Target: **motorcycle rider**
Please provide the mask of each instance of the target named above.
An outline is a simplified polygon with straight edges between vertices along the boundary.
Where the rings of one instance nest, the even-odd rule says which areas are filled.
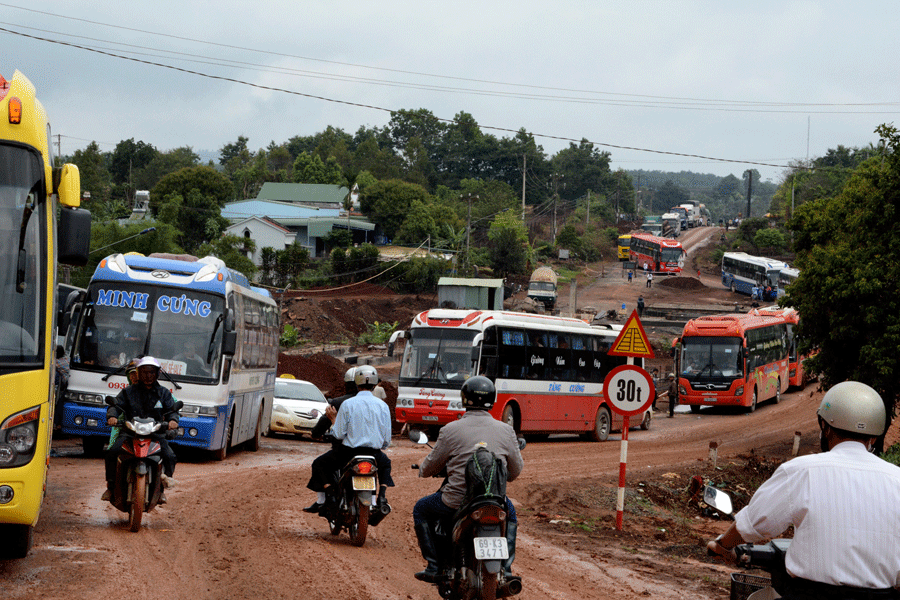
[[[338,410],[343,401],[348,399],[354,396],[359,392],[355,382],[355,374],[357,367],[350,367],[345,373],[344,378],[345,394],[328,400],[328,404]],[[332,426],[332,420],[326,415],[322,415],[310,433],[310,437],[317,439],[322,438]],[[332,438],[333,445],[340,444],[340,440],[336,440]]]
[[[119,392],[113,405],[107,409],[107,424],[114,428],[119,420],[131,420],[136,417],[151,418],[159,422],[168,422],[168,429],[177,429],[181,414],[174,407],[174,399],[170,391],[158,383],[160,364],[153,356],[144,356],[137,364],[137,372],[138,382],[128,386]],[[122,433],[111,442],[105,458],[107,488],[101,499],[107,502],[112,496],[115,480],[117,458],[128,432],[123,428]],[[176,461],[175,453],[170,447],[163,433],[154,434],[154,440],[160,443],[163,468],[162,480],[165,487],[171,485]],[[166,502],[163,495],[159,503]]]
[[[508,482],[514,480],[522,472],[523,462],[514,429],[506,423],[497,420],[487,412],[493,406],[496,396],[494,385],[486,376],[474,376],[463,382],[461,394],[466,411],[461,419],[443,426],[432,450],[420,466],[419,477],[429,477],[441,473],[446,467],[447,479],[438,491],[419,500],[413,509],[414,527],[421,553],[427,564],[426,569],[415,574],[416,579],[434,584],[440,577],[439,556],[435,542],[435,526],[438,521],[451,518],[461,505],[466,489],[465,469],[478,444],[484,443],[488,449],[506,465]],[[517,529],[516,513],[511,501],[507,498],[507,536],[509,556],[504,565],[507,577],[511,576],[510,568],[515,556],[515,544]]]
[[[333,424],[329,433],[340,442],[312,462],[312,472],[307,487],[317,493],[317,501],[302,510],[309,513],[319,513],[327,500],[326,488],[334,483],[334,473],[346,465],[351,458],[358,455],[370,455],[375,456],[380,486],[377,503],[386,505],[386,487],[395,485],[391,477],[391,461],[381,449],[388,447],[391,437],[391,416],[387,404],[373,395],[372,391],[379,381],[376,369],[368,364],[355,368],[354,381],[359,391],[356,395],[343,401],[338,409],[330,405],[326,410],[326,415]]]
[[[771,478],[760,486],[747,506],[736,514],[734,524],[722,535],[708,543],[708,550],[734,563],[736,545],[776,537],[793,524],[794,536],[785,558],[785,566],[790,577],[783,597],[790,600],[825,599],[900,599],[900,480],[900,468],[870,454],[877,437],[886,431],[886,411],[882,398],[874,389],[860,382],[846,381],[833,386],[823,398],[817,412],[822,453],[799,457],[780,465]]]

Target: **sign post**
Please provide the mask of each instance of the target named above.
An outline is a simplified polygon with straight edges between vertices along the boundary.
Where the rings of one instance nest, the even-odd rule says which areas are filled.
[[[604,381],[604,392],[611,409],[623,417],[620,458],[619,483],[616,506],[616,529],[621,531],[623,519],[629,424],[629,418],[643,413],[652,403],[655,393],[655,388],[652,379],[646,370],[633,364],[635,356],[651,358],[655,356],[640,321],[636,311],[633,311],[624,328],[612,346],[608,354],[628,357],[628,364],[617,367],[608,374]]]

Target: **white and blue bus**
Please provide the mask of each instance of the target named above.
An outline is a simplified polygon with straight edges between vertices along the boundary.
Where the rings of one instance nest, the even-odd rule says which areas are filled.
[[[772,296],[763,299],[773,300],[778,288],[780,271],[788,266],[783,261],[754,256],[741,252],[727,252],[723,255],[722,264],[722,282],[724,286],[735,292],[751,295],[753,286],[771,289]]]
[[[780,297],[786,293],[786,288],[796,280],[799,275],[799,269],[787,266],[782,268],[779,274],[778,281],[778,296]]]
[[[172,443],[212,451],[219,460],[224,459],[229,449],[244,442],[250,450],[256,450],[271,417],[279,344],[279,310],[267,290],[252,287],[245,276],[227,267],[216,257],[182,260],[166,257],[114,254],[100,261],[84,295],[72,344],[69,381],[62,411],[62,433],[82,436],[85,453],[97,455],[109,439],[110,429],[106,424],[106,399],[128,385],[125,369],[131,358],[147,355],[158,358],[162,366],[159,382],[184,403],[178,436]]]

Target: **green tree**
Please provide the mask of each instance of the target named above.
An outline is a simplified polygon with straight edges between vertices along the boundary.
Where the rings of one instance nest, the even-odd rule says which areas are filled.
[[[361,210],[371,221],[377,225],[388,239],[392,239],[397,235],[413,204],[417,200],[425,204],[430,203],[430,197],[424,188],[417,185],[398,180],[388,180],[377,182],[366,188],[365,192],[360,195]]]
[[[326,163],[316,154],[310,154],[303,152],[298,156],[293,165],[293,173],[294,181],[298,183],[315,184],[330,184],[341,185],[344,179],[340,167],[334,159],[330,157]]]
[[[189,146],[186,146],[159,153],[151,159],[148,164],[135,173],[135,189],[150,190],[164,177],[185,168],[194,167],[198,165],[200,158]]]
[[[496,273],[503,277],[510,275],[524,272],[527,260],[527,248],[528,238],[527,231],[519,216],[511,211],[506,211],[497,216],[492,223],[488,232],[491,267]]]
[[[119,142],[110,157],[108,169],[113,183],[120,187],[128,200],[133,198],[135,175],[149,165],[151,161],[159,155],[158,150],[150,144],[141,141],[135,142],[134,137]]]
[[[883,165],[878,161],[866,161],[856,169],[841,192],[834,197],[812,200],[798,208],[789,225],[796,231],[795,244],[800,275],[791,287],[785,303],[797,307],[801,317],[799,332],[802,343],[801,350],[813,353],[806,363],[810,370],[821,375],[826,388],[848,379],[861,381],[874,387],[885,401],[890,415],[897,401],[900,367],[900,264],[890,249],[900,247],[900,232],[896,225],[900,212],[900,135],[894,126],[882,125],[876,130],[889,151]]]
[[[106,159],[99,149],[99,145],[95,142],[90,142],[86,148],[74,151],[71,162],[79,168],[82,193],[90,193],[90,200],[85,203],[85,207],[92,211],[94,220],[107,218],[107,212],[103,212],[105,203],[110,199],[111,176],[106,166]]]
[[[430,236],[435,239],[438,233],[438,228],[436,223],[432,216],[430,211],[423,201],[417,199],[412,202],[405,218],[396,236],[397,243],[404,244],[420,244]]]
[[[784,235],[781,230],[774,228],[767,227],[756,232],[754,239],[754,246],[761,250],[770,250],[776,254],[780,253],[784,248],[786,244],[786,240]]]
[[[228,224],[221,216],[221,209],[233,196],[232,186],[228,178],[211,167],[200,166],[187,168],[166,176],[151,190],[151,208],[155,209],[160,219],[175,225],[182,233],[180,244],[189,252],[194,252],[203,241],[214,239]]]
[[[687,202],[690,198],[690,194],[685,190],[676,185],[673,181],[667,180],[659,189],[654,196],[652,208],[653,212],[661,214],[667,212],[671,208]]]

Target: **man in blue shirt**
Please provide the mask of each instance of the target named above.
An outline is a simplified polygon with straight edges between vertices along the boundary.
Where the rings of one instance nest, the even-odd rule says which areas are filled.
[[[386,486],[394,486],[391,476],[391,461],[381,449],[388,447],[391,436],[391,424],[390,411],[387,404],[371,393],[378,382],[377,370],[369,364],[357,367],[354,377],[359,392],[353,397],[342,402],[339,409],[329,406],[325,413],[333,422],[330,434],[342,443],[335,447],[313,460],[312,471],[307,487],[317,493],[317,501],[302,510],[309,513],[319,513],[326,501],[326,488],[336,483],[334,473],[344,467],[352,457],[363,454],[374,456],[378,467],[379,486],[378,505],[386,503]]]

